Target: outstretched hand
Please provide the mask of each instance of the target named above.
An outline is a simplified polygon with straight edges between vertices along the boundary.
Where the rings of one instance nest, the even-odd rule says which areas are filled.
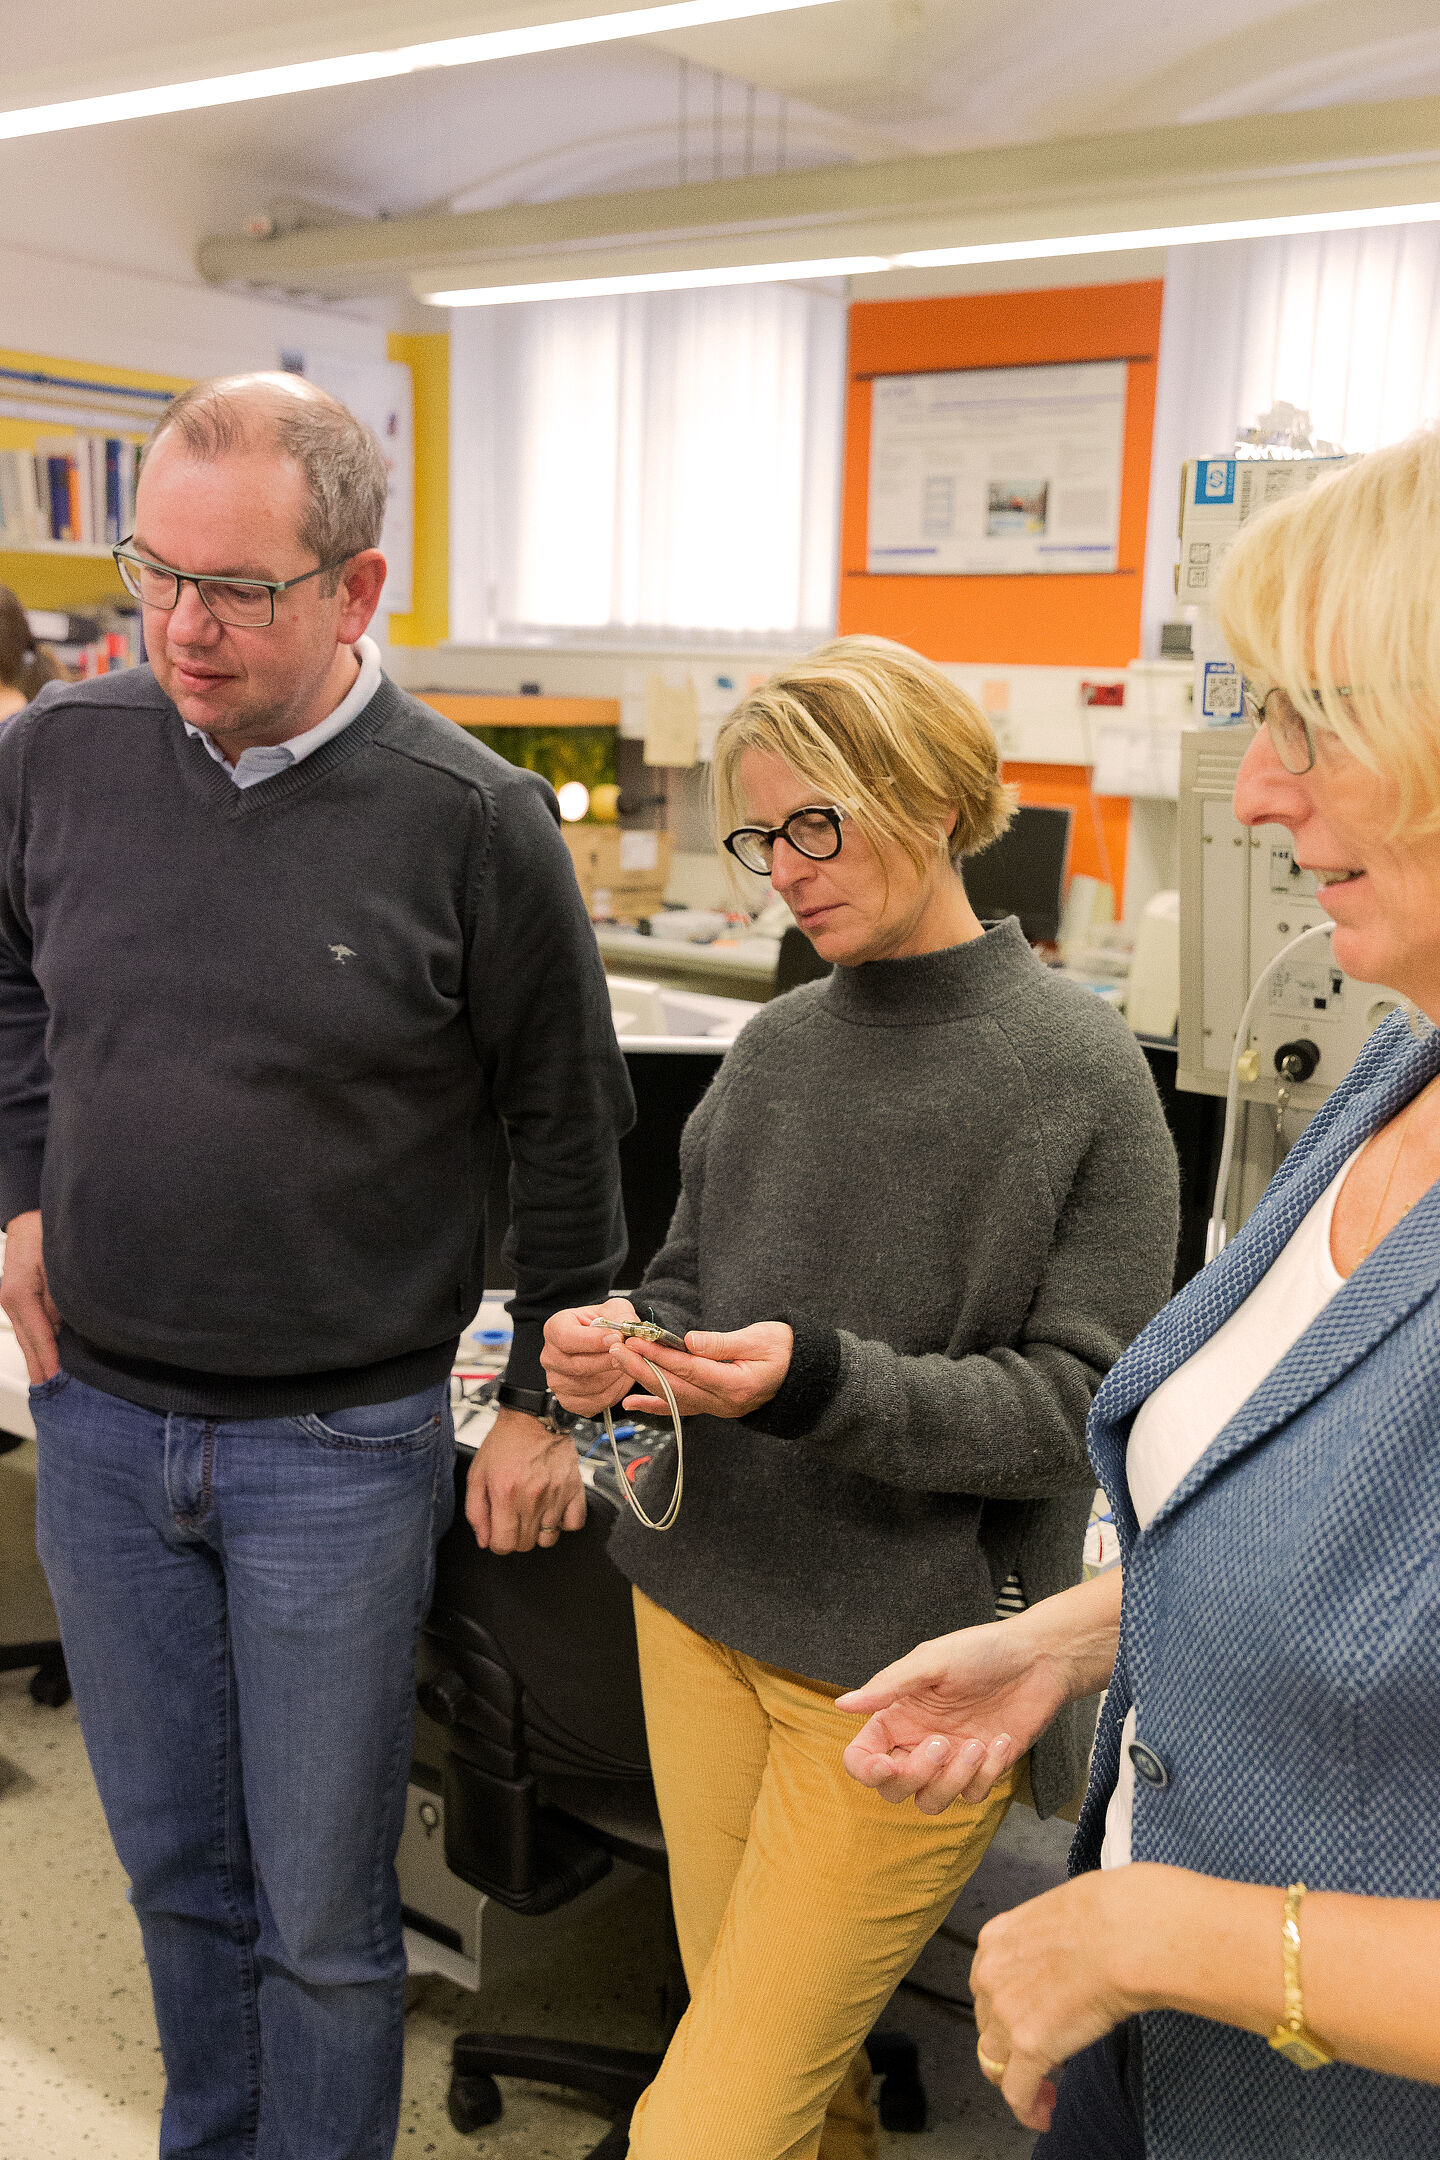
[[[838,1698],[837,1709],[869,1720],[843,1754],[849,1775],[895,1802],[912,1797],[921,1813],[937,1815],[958,1799],[981,1802],[1006,1770],[1024,1754],[1069,1698],[1069,1688],[1057,1660],[1036,1646],[1022,1618],[976,1626],[925,1643],[879,1673],[863,1687]]]
[[[782,1322],[763,1322],[730,1332],[689,1331],[684,1352],[647,1342],[608,1337],[614,1367],[642,1390],[624,1396],[627,1410],[668,1416],[668,1407],[647,1370],[647,1361],[666,1374],[681,1415],[707,1415],[724,1419],[741,1419],[775,1397],[788,1373],[794,1344],[793,1329]]]

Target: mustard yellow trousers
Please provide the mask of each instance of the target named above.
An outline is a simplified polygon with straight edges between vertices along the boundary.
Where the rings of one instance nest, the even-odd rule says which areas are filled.
[[[863,2042],[888,2000],[974,1870],[1011,1804],[1018,1768],[980,1805],[957,1804],[936,1819],[885,1801],[847,1776],[840,1756],[858,1725],[832,1707],[838,1690],[765,1665],[695,1632],[636,1591],[635,1609],[651,1762],[669,1857],[672,1904],[692,2002],[633,2118],[629,2160],[874,2160],[878,2140]]]

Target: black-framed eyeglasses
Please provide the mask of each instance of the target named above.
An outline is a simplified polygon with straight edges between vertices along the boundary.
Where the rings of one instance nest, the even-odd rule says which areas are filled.
[[[214,577],[178,572],[127,550],[130,536],[111,550],[125,588],[145,606],[168,613],[178,605],[182,585],[193,584],[203,604],[216,620],[229,627],[270,627],[274,622],[275,598],[351,560],[349,555],[319,565],[287,581]]]
[[[839,853],[848,812],[836,806],[817,805],[800,807],[776,827],[743,826],[725,835],[724,846],[745,868],[759,875],[768,875],[772,868],[775,843],[782,838],[798,853],[810,860],[828,860]]]
[[[1243,692],[1245,713],[1256,733],[1265,726],[1277,757],[1286,771],[1298,777],[1312,770],[1317,759],[1312,722],[1283,688],[1275,686],[1262,694],[1246,681]],[[1318,711],[1321,695],[1317,689],[1309,694]],[[1337,686],[1336,695],[1347,696],[1352,694],[1348,686]]]

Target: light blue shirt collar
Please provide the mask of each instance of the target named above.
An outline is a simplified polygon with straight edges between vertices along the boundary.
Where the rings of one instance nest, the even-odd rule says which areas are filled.
[[[235,786],[244,789],[276,775],[305,759],[349,725],[364,709],[380,686],[382,669],[379,647],[364,635],[354,646],[360,665],[355,683],[337,708],[316,726],[278,745],[246,747],[233,767],[209,734],[185,721],[186,734],[199,738],[211,756],[223,766]]]

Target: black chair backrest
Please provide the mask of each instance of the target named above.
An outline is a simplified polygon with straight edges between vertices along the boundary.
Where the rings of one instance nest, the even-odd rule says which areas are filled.
[[[465,1457],[457,1466],[456,1520],[438,1548],[435,1591],[421,1641],[418,1688],[421,1709],[443,1732],[445,1856],[452,1873],[520,1912],[552,1911],[608,1872],[615,1850],[664,1865],[651,1790],[630,1585],[612,1565],[605,1550],[616,1504],[605,1492],[591,1489],[586,1525],[549,1550],[498,1557],[478,1547],[463,1512]]]
[[[435,1591],[425,1629],[428,1649],[476,1653],[497,1663],[523,1693],[523,1741],[532,1769],[648,1779],[649,1769],[630,1585],[609,1560],[606,1549],[615,1503],[601,1491],[591,1491],[585,1528],[563,1536],[555,1548],[499,1557],[479,1548],[463,1514],[464,1465],[458,1467],[456,1520],[437,1550]]]
[[[805,982],[821,979],[831,973],[831,964],[824,962],[816,952],[811,942],[796,925],[784,930],[776,965],[775,994],[779,995]]]

